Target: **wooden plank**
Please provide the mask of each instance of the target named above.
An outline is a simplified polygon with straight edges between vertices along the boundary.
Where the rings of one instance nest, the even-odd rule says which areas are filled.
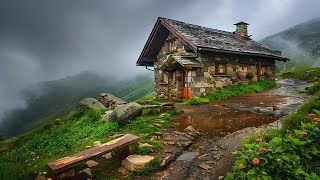
[[[154,108],[161,108],[161,105],[143,105],[142,107],[143,109]]]
[[[139,137],[130,134],[126,134],[126,135],[96,147],[91,148],[72,155],[57,160],[49,163],[47,164],[48,170],[54,174],[55,174],[68,169],[75,166],[80,162],[87,159],[100,155],[104,154],[118,148],[124,147],[134,143],[138,141]]]

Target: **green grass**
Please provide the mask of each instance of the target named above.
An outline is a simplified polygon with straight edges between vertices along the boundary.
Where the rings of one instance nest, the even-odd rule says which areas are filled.
[[[165,127],[170,127],[170,117],[160,117],[157,115],[144,116],[133,119],[130,123],[125,126],[120,126],[116,123],[112,122],[103,123],[101,120],[102,111],[97,111],[85,109],[77,109],[64,117],[56,120],[43,128],[35,130],[14,138],[0,142],[1,153],[0,158],[0,179],[34,179],[39,172],[45,172],[46,170],[45,165],[50,162],[86,149],[86,146],[92,146],[94,141],[100,141],[103,143],[112,140],[109,136],[118,133],[128,133],[140,136],[140,142],[147,142],[155,147],[147,150],[149,151],[154,151],[160,149],[160,143],[156,141],[150,141],[150,137],[154,135],[161,135],[160,128]],[[149,125],[155,123],[162,127],[152,126]],[[140,149],[140,153],[146,153],[146,150]]]
[[[320,73],[320,68],[309,68],[305,69],[302,69],[291,72],[281,73],[283,74],[279,74],[276,76],[280,78],[291,79],[297,79],[309,81],[319,81]]]
[[[202,98],[192,98],[182,103],[183,104],[193,105],[197,104],[208,103],[209,101],[220,100],[224,100],[236,96],[249,93],[258,93],[276,86],[276,82],[275,81],[267,80],[264,80],[256,82],[251,82],[247,84],[243,84],[235,86],[231,86],[218,90],[212,91],[206,94],[206,96]]]
[[[141,175],[151,173],[157,170],[160,166],[161,162],[161,158],[157,157],[156,157],[148,163],[145,167],[135,172],[136,175]]]

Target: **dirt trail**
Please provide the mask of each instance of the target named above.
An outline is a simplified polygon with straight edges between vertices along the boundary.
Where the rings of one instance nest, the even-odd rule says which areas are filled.
[[[166,166],[163,171],[143,177],[138,179],[217,179],[221,176],[223,176],[232,168],[235,158],[231,152],[241,148],[242,138],[253,133],[258,126],[260,130],[268,127],[262,125],[276,122],[282,117],[289,114],[293,111],[296,111],[301,104],[309,97],[300,92],[309,84],[303,81],[286,79],[284,80],[277,80],[278,85],[277,87],[263,93],[255,93],[238,96],[228,100],[195,106],[177,105],[178,110],[184,109],[184,114],[174,116],[174,121],[177,131],[168,130],[164,134],[162,141],[165,145],[164,150],[156,154],[173,161]],[[199,137],[187,140],[189,135],[181,132],[187,127],[191,125],[201,133]],[[183,144],[178,140],[185,139]]]

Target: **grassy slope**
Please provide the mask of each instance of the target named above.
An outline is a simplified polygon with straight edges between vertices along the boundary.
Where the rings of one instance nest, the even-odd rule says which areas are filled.
[[[147,142],[153,145],[155,149],[159,149],[160,145],[158,142],[149,140],[151,136],[155,134],[159,135],[159,127],[150,127],[149,124],[154,123],[161,124],[164,128],[169,126],[170,115],[160,118],[156,115],[143,115],[142,117],[134,119],[130,124],[121,127],[117,123],[111,122],[105,123],[101,121],[101,115],[103,112],[84,109],[78,109],[59,119],[58,119],[43,128],[29,132],[23,135],[10,139],[6,141],[0,142],[0,179],[34,179],[37,174],[46,171],[45,164],[49,162],[65,156],[70,155],[79,151],[86,149],[86,146],[91,146],[95,140],[96,141],[106,142],[113,139],[109,136],[115,133],[128,133],[140,136],[140,142]],[[152,149],[146,149],[138,148],[138,153],[143,154],[147,153]]]
[[[24,99],[26,99],[28,105],[26,109],[20,109],[9,112],[5,118],[1,119],[0,128],[0,132],[8,137],[16,135],[20,133],[25,132],[33,128],[42,126],[57,118],[67,114],[72,110],[75,109],[81,99],[88,97],[92,97],[97,98],[101,92],[108,92],[129,101],[149,95],[153,92],[153,80],[151,77],[139,76],[130,78],[126,80],[115,80],[112,78],[102,77],[90,72],[85,72],[78,75],[68,77],[63,79],[41,83],[37,89],[37,91],[31,90],[25,93]]]
[[[262,80],[264,81],[252,82],[251,82],[247,84],[242,84],[240,85],[227,87],[220,90],[213,91],[208,93],[205,97],[201,98],[192,98],[187,101],[183,102],[183,104],[196,105],[194,104],[208,103],[209,101],[218,100],[222,100],[230,98],[236,96],[248,93],[254,93],[254,92],[258,93],[276,86],[276,84],[274,81]]]

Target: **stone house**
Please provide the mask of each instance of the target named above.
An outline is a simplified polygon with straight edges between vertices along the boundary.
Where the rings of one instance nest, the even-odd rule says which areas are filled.
[[[225,86],[235,85],[241,82],[258,81],[262,79],[269,78],[275,73],[275,61],[286,61],[289,59],[282,56],[280,51],[270,49],[251,39],[248,33],[247,27],[249,24],[242,22],[236,23],[236,28],[235,32],[229,32],[200,26],[186,23],[180,21],[159,17],[147,41],[137,62],[137,66],[153,67],[155,82],[155,94],[156,98],[160,98],[177,101],[189,99],[191,97],[199,97],[203,96],[210,91],[221,88]]]

